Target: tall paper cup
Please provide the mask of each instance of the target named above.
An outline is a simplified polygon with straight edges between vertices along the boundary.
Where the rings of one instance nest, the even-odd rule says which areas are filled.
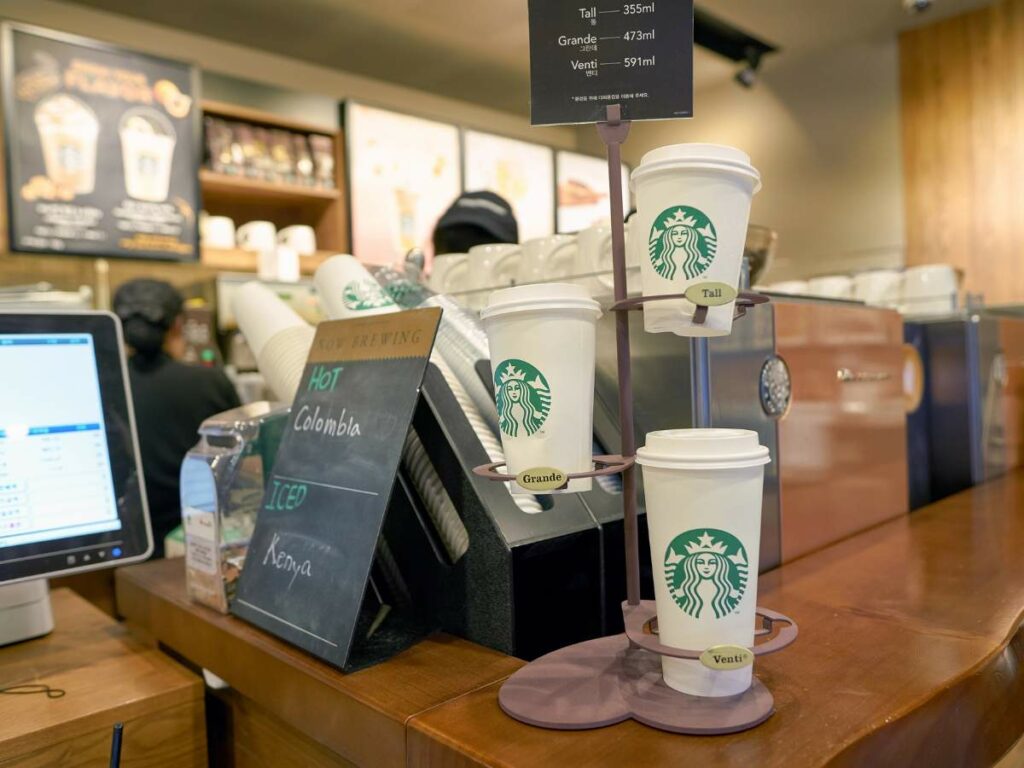
[[[364,266],[353,256],[340,253],[327,260],[315,271],[314,284],[327,317],[342,319],[383,314],[398,311],[398,307]]]
[[[647,153],[631,175],[637,202],[637,212],[631,233],[647,246],[641,266],[643,296],[683,294],[693,286],[704,283],[724,284],[734,291],[738,287],[752,195],[760,188],[760,176],[745,153],[730,147],[708,144],[680,144],[662,147]],[[696,305],[687,300],[666,300],[647,304],[644,308],[645,329],[649,332],[670,332],[686,336],[720,336],[730,334],[735,301],[711,307],[703,324],[692,323]]]
[[[754,639],[764,465],[770,461],[767,448],[759,444],[756,431],[730,429],[680,429],[648,433],[645,446],[637,451],[637,462],[642,467],[660,641],[672,647],[701,651],[720,644],[753,647]],[[752,665],[728,671],[709,668],[700,661],[662,657],[663,675],[667,686],[690,695],[714,697],[737,695],[751,685]]]
[[[583,286],[549,283],[515,287],[494,292],[481,315],[488,337],[502,446],[507,460],[507,473],[516,475],[528,470],[540,470],[530,475],[551,475],[543,470],[554,469],[567,473],[592,471],[592,443],[593,401],[596,346],[596,322],[601,313],[598,303],[590,298]],[[564,492],[582,492],[591,490],[591,478],[570,480]],[[514,482],[512,493],[537,493]]]

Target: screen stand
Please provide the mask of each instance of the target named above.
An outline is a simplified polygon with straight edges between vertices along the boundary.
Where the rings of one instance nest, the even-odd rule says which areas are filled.
[[[53,630],[54,623],[49,594],[49,588],[47,579],[40,579],[0,586],[0,646],[34,638],[47,634]]]

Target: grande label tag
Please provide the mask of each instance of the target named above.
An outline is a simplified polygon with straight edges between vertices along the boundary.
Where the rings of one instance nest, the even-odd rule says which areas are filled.
[[[539,492],[551,491],[565,488],[568,482],[568,474],[560,469],[549,467],[538,467],[522,471],[516,475],[516,481],[518,485],[527,490]]]

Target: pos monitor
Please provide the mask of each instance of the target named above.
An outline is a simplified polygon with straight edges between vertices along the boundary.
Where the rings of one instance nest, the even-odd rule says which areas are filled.
[[[39,313],[0,313],[0,645],[43,634],[53,629],[45,577],[96,569],[144,559],[152,552],[152,539],[119,320],[113,314],[98,312]]]

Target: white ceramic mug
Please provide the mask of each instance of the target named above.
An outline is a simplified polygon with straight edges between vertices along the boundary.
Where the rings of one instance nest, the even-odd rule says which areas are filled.
[[[873,270],[858,274],[853,277],[853,297],[871,306],[895,307],[899,305],[902,291],[903,273],[897,270]]]
[[[815,297],[837,299],[851,299],[853,294],[853,280],[849,276],[841,275],[829,275],[813,278],[808,281],[808,294]]]
[[[201,240],[203,247],[229,250],[236,247],[236,231],[234,221],[228,216],[213,216],[207,215],[200,218],[200,226]]]
[[[272,222],[260,220],[247,222],[236,229],[236,241],[237,247],[245,250],[257,252],[274,252],[277,246],[276,233],[276,227]]]
[[[578,254],[574,269],[574,275],[580,276],[581,282],[588,290],[592,296],[610,295],[614,287],[611,225],[607,222],[601,222],[579,232],[577,236],[579,244]]]
[[[427,284],[432,291],[439,294],[449,294],[458,293],[468,289],[468,255],[464,253],[448,253],[434,256],[431,271]]]
[[[772,293],[803,296],[808,294],[808,285],[807,281],[794,280],[792,281],[784,281],[771,284],[765,289]]]
[[[315,230],[309,225],[293,225],[281,229],[277,234],[277,240],[279,244],[284,245],[294,250],[301,258],[315,255],[317,248]]]
[[[468,305],[474,308],[481,308],[485,305],[490,291],[512,285],[518,275],[522,257],[522,247],[517,244],[485,244],[472,247],[468,255],[468,290],[473,292],[468,298]]]
[[[567,277],[572,274],[577,257],[578,247],[576,237],[569,235],[554,235],[527,240],[522,245],[523,254],[516,283],[523,284],[549,282],[555,279]]]
[[[959,275],[953,266],[942,264],[933,264],[908,268],[904,274],[902,294],[900,302],[902,311],[907,314],[933,315],[950,313],[956,310],[959,290]]]

